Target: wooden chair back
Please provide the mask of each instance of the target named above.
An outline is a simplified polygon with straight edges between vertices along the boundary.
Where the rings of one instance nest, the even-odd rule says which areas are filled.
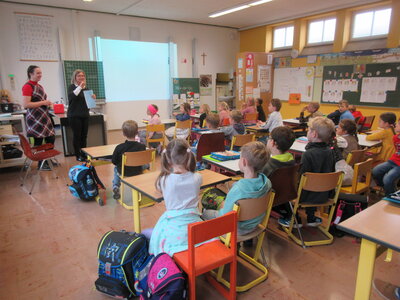
[[[165,142],[165,124],[158,124],[156,125],[147,125],[146,128],[146,143],[147,147],[150,147],[149,144],[158,142],[162,143],[163,148],[164,148]],[[159,132],[163,135],[159,138],[155,138],[149,137],[149,134],[152,132],[157,133],[155,132]]]
[[[223,132],[217,132],[215,133],[206,133],[201,135],[198,142],[197,146],[196,159],[197,161],[201,161],[204,155],[208,155],[212,152],[216,152],[225,151],[225,144],[224,146],[225,137]]]
[[[230,150],[233,150],[233,147],[236,146],[241,147],[246,144],[250,142],[255,141],[255,134],[245,134],[243,135],[237,135],[232,137],[231,145]]]
[[[256,218],[262,214],[267,212],[269,214],[271,210],[273,203],[275,194],[271,191],[270,191],[261,197],[257,198],[251,198],[238,200],[236,204],[237,204],[239,208],[238,221],[244,221]]]
[[[360,150],[354,150],[349,153],[346,160],[347,164],[348,164],[353,167],[354,165],[354,164],[365,161],[366,157],[365,156],[366,149],[362,149]]]
[[[155,149],[148,149],[148,150],[133,152],[125,152],[122,157],[121,177],[123,178],[124,176],[124,171],[125,167],[135,167],[142,166],[147,164],[151,164],[152,165],[155,159]]]
[[[246,113],[245,115],[244,113],[243,122],[246,123],[256,123],[258,118],[258,113]]]
[[[300,186],[303,190],[315,192],[323,192],[330,191],[334,189],[338,186],[339,180],[341,182],[342,172],[323,173],[315,173],[307,172],[302,175],[301,180]]]
[[[286,203],[296,198],[297,196],[297,189],[298,177],[299,163],[289,167],[280,168],[274,171],[269,177],[270,181],[271,181],[273,190],[274,190],[275,194],[274,206]]]
[[[177,129],[188,129],[188,134],[186,140],[187,138],[188,142],[190,141],[191,131],[192,121],[190,118],[189,120],[183,121],[176,121],[175,125],[174,138],[175,139],[176,139],[177,131]]]
[[[371,115],[373,116],[366,116],[363,123],[361,125],[359,131],[359,133],[364,133],[370,130],[373,124],[375,117],[375,115]]]
[[[351,193],[358,194],[363,192],[367,192],[369,191],[369,187],[371,182],[372,172],[373,159],[369,157],[369,159],[363,162],[357,163],[354,166],[354,170],[353,181],[351,187]]]

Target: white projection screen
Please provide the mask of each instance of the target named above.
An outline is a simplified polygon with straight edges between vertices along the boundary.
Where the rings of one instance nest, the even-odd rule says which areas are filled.
[[[170,99],[170,84],[169,47],[169,43],[161,43],[100,39],[100,55],[103,62],[106,102],[148,100],[166,100]]]

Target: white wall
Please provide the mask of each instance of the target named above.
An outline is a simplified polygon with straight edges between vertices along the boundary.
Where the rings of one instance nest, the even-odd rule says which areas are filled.
[[[129,27],[139,27],[141,41],[158,42],[166,42],[170,40],[178,45],[178,77],[192,77],[192,41],[196,38],[196,55],[195,59],[197,74],[212,74],[214,85],[213,95],[201,98],[201,103],[206,103],[213,107],[215,106],[215,83],[216,73],[228,73],[234,71],[235,56],[239,49],[239,41],[237,31],[233,29],[202,25],[148,19],[78,11],[63,9],[48,8],[0,2],[0,65],[1,87],[10,90],[13,97],[19,103],[22,99],[20,90],[26,79],[26,70],[28,65],[36,64],[41,67],[44,75],[41,82],[47,92],[49,99],[56,101],[65,96],[61,62],[23,62],[19,60],[19,45],[16,19],[13,12],[20,12],[53,15],[59,32],[61,59],[66,60],[90,60],[88,39],[94,37],[96,31],[103,38],[112,39],[129,40]],[[108,129],[119,129],[124,120],[129,119],[140,120],[145,117],[146,106],[153,101],[107,102],[104,109],[108,123]],[[168,99],[154,102],[160,107],[161,118],[169,118]],[[8,74],[15,74],[15,90],[11,90]],[[203,52],[207,55],[205,66],[201,56]]]

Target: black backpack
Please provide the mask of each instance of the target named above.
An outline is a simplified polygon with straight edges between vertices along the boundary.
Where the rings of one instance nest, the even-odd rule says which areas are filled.
[[[85,164],[81,165],[77,165],[70,168],[69,173],[69,177],[73,183],[68,186],[70,191],[72,195],[83,200],[94,200],[99,194],[99,188],[104,189],[105,191],[105,187],[97,175],[95,168],[92,166],[88,166]],[[103,201],[99,201],[100,206],[104,204]]]
[[[144,235],[133,232],[119,231],[108,231],[102,238],[99,243],[97,256],[99,261],[98,274],[98,278],[95,282],[95,286],[98,291],[113,297],[120,299],[128,299],[140,295],[142,291],[138,288],[139,282],[143,278],[138,278],[139,272],[141,271],[147,274],[146,266],[148,266],[151,258],[148,253],[148,243]]]
[[[345,220],[360,212],[364,209],[368,207],[368,197],[363,195],[353,194],[340,193],[338,199],[337,203],[330,228],[329,232],[337,237],[343,237],[345,233],[337,228],[336,225]]]

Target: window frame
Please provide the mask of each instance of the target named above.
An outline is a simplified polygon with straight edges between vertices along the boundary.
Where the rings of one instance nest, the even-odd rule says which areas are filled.
[[[306,44],[307,47],[317,46],[326,45],[330,45],[334,43],[336,31],[337,20],[337,16],[335,15],[329,15],[331,16],[327,16],[313,19],[309,19],[307,23],[307,27]],[[325,22],[325,21],[333,19],[335,19],[335,28],[334,37],[332,41],[324,41],[312,43],[309,42],[310,28],[310,24],[314,22],[324,21],[323,22],[322,38],[324,34]]]
[[[376,35],[371,35],[363,37],[353,37],[354,30],[355,24],[355,19],[357,14],[369,12],[373,12],[373,17],[371,27],[371,34],[373,30],[373,24],[375,16],[375,12],[380,10],[391,9],[391,17],[392,19],[393,8],[389,5],[386,6],[383,6],[365,9],[353,11],[352,16],[351,24],[350,37],[350,41],[360,41],[367,40],[382,39],[387,38],[388,35],[390,30],[390,19],[389,22],[389,28],[388,33],[384,34]]]
[[[273,27],[272,32],[273,30],[272,37],[272,49],[275,50],[283,50],[290,49],[293,47],[294,35],[294,24],[292,23],[288,24],[286,24],[278,26]],[[285,30],[285,39],[284,39],[286,42],[286,38],[287,28],[289,27],[293,27],[293,36],[292,45],[288,46],[276,47],[274,47],[275,35],[275,30],[281,29],[284,28]]]

